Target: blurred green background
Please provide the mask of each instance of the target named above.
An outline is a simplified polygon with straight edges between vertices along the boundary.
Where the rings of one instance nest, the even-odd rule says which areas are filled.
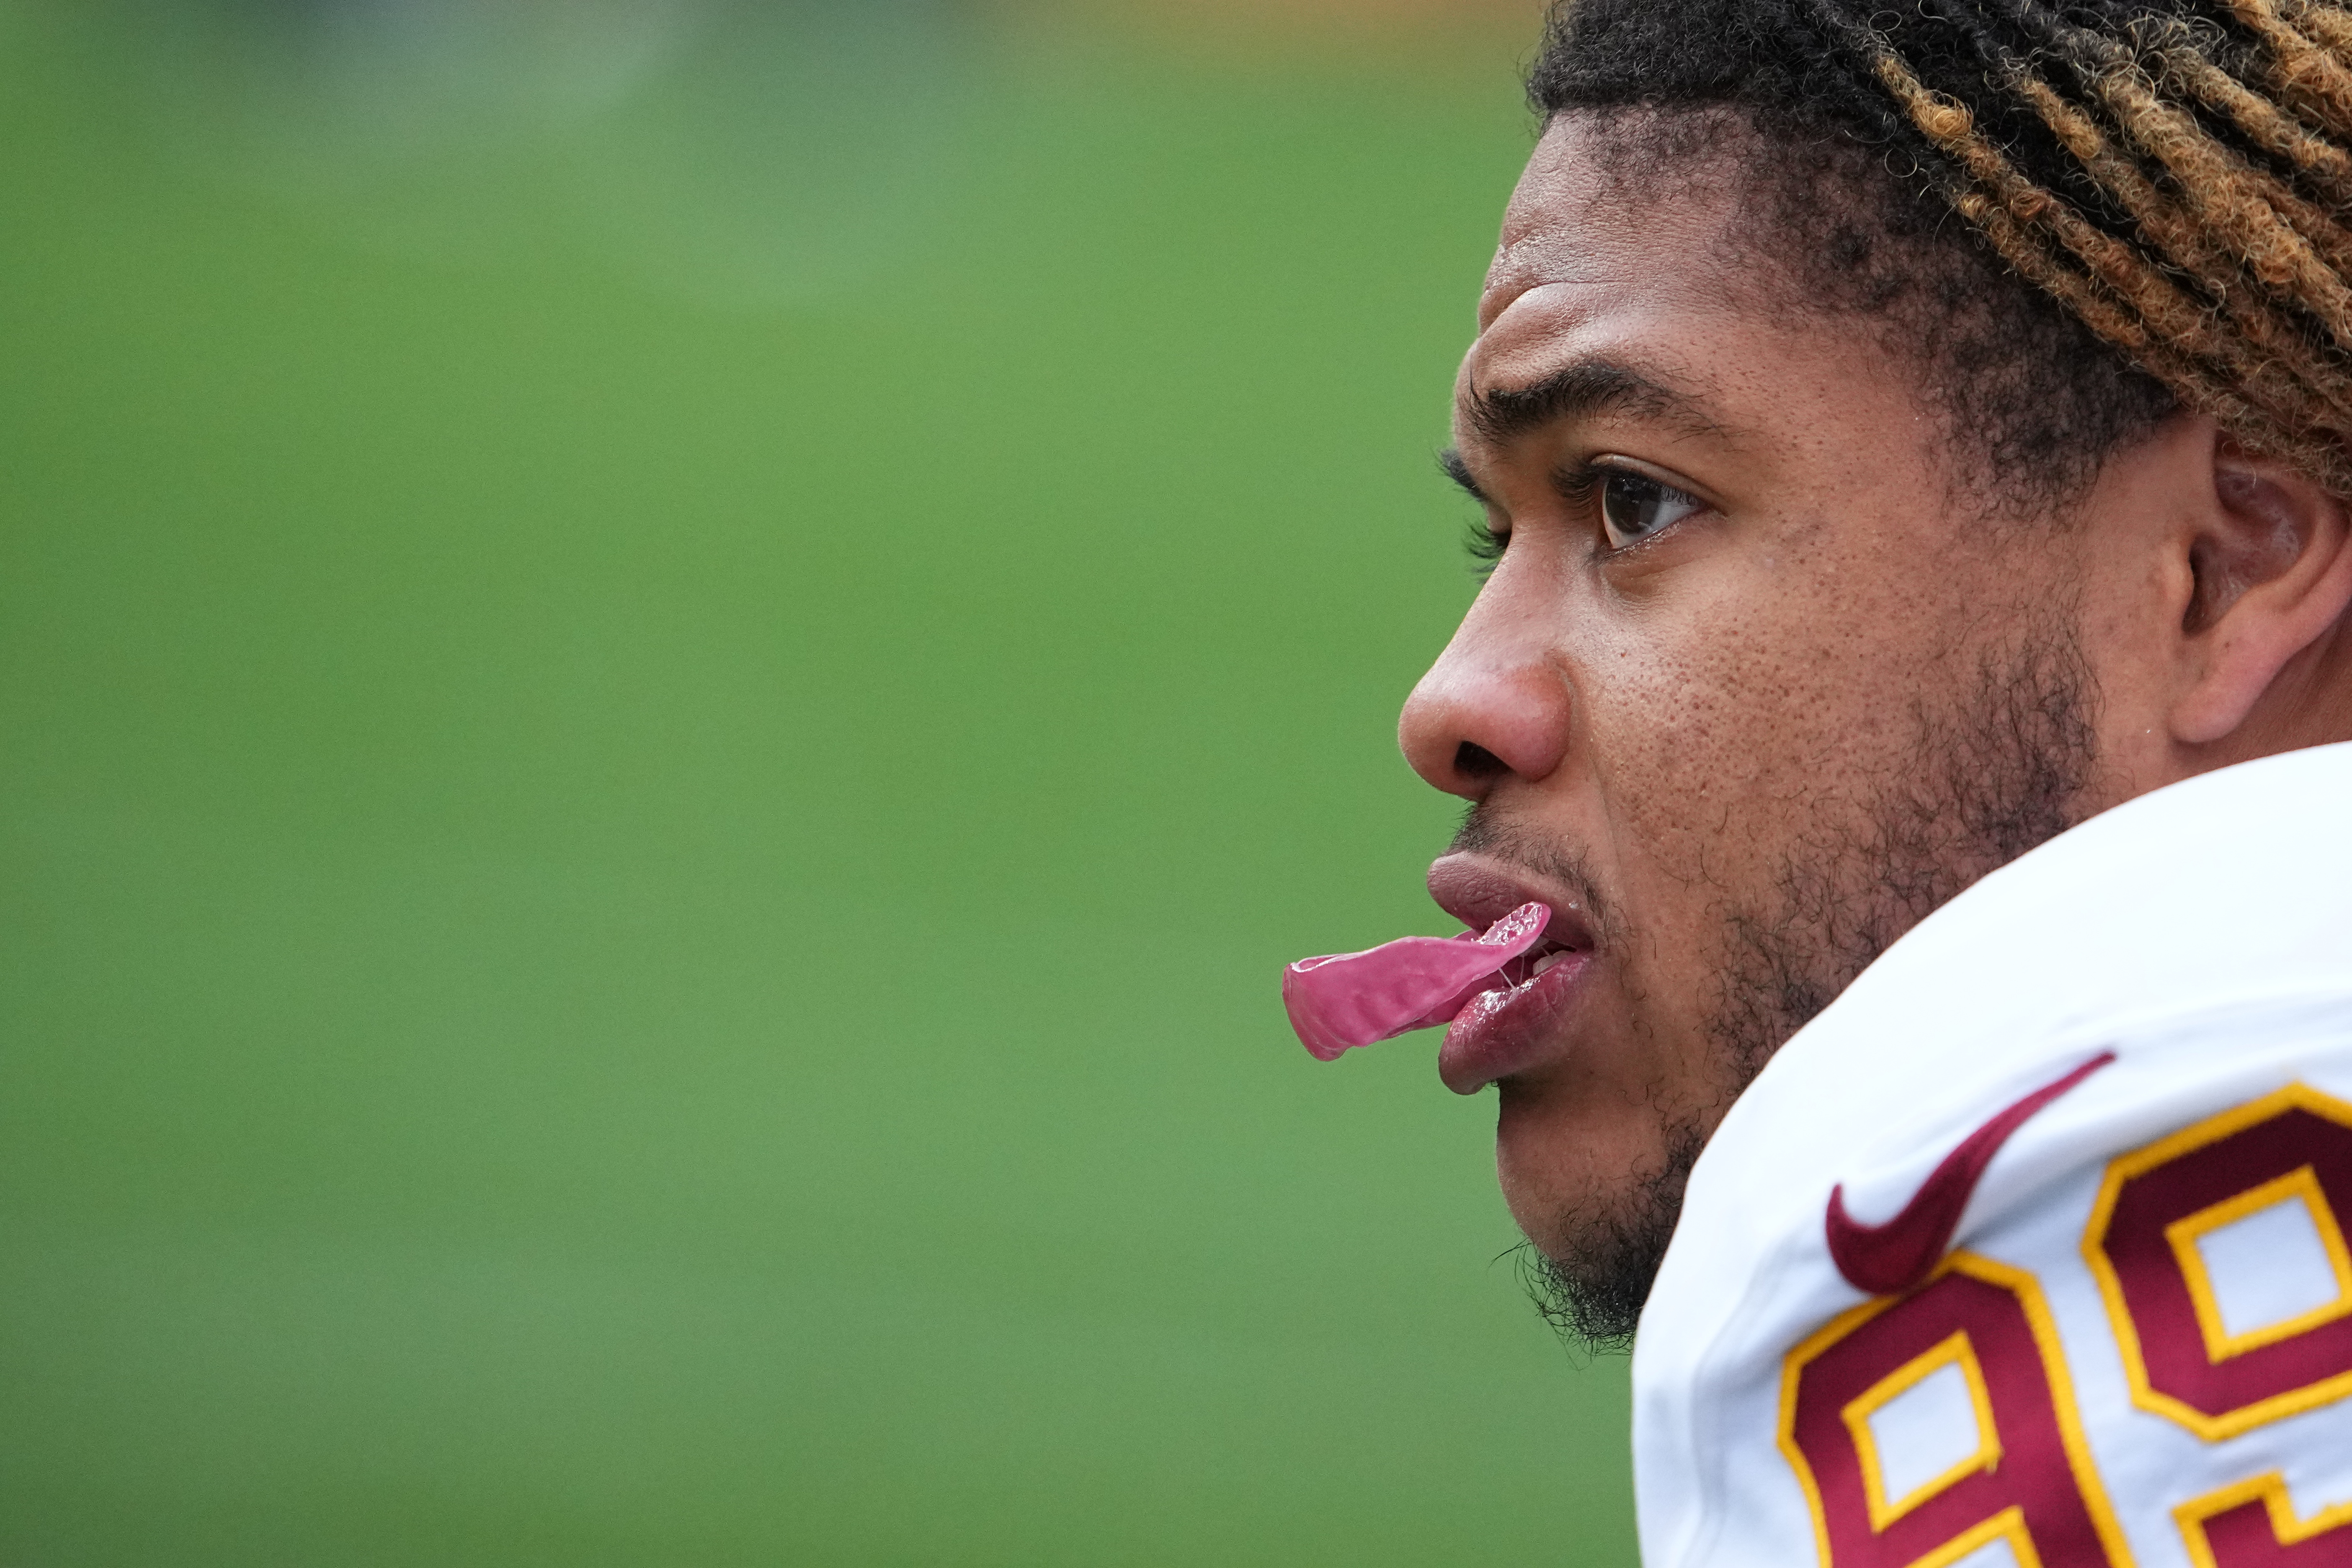
[[[1496,221],[1530,135],[1515,84],[1535,7],[1380,19],[921,4],[0,2],[0,1563],[65,1564],[1403,1564],[1631,1561],[1622,1363],[1579,1366],[1525,1305],[1490,1168],[1491,1104],[1443,1092],[1426,1036],[1318,1067],[1287,1036],[1274,983],[1284,960],[1448,926],[1417,885],[1455,816],[1393,753],[1394,708],[1470,598],[1458,506],[1430,463]]]

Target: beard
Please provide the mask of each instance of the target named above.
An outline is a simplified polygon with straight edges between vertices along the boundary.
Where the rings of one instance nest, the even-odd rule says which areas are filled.
[[[2074,825],[2095,763],[2095,684],[2065,615],[1976,658],[1974,675],[1943,705],[1914,700],[1912,747],[1888,776],[1819,796],[1763,891],[1719,901],[1716,991],[1704,1026],[1716,1095],[1709,1105],[1659,1106],[1664,1134],[1657,1163],[1549,1228],[1564,1250],[1551,1257],[1530,1244],[1519,1250],[1523,1278],[1540,1312],[1565,1337],[1594,1353],[1628,1349],[1677,1223],[1688,1178],[1715,1121],[1792,1035],[1824,1008],[1897,938],[1978,879]],[[1480,819],[1475,808],[1455,847],[1485,849],[1543,870],[1591,900],[1597,890],[1574,854]],[[1620,912],[1592,900],[1603,945],[1627,935]]]

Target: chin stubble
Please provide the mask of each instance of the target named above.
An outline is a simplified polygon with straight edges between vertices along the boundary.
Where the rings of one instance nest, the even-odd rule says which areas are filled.
[[[1662,1162],[1599,1204],[1564,1219],[1551,1233],[1566,1239],[1564,1257],[1524,1248],[1521,1271],[1538,1309],[1563,1336],[1596,1353],[1628,1348],[1673,1234],[1690,1173],[1706,1140],[1706,1129],[1797,1030],[1823,1009],[1898,937],[1978,879],[2072,826],[2095,764],[2095,683],[2072,631],[2072,616],[2058,616],[2007,647],[1985,651],[1960,700],[1938,711],[1920,697],[1911,707],[1916,739],[1908,764],[1837,820],[1809,825],[1761,900],[1725,906],[1718,991],[1706,1027],[1717,1096],[1713,1107],[1653,1105],[1662,1125]]]

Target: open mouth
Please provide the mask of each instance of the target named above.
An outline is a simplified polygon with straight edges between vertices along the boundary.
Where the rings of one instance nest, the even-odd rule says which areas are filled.
[[[1542,952],[1530,951],[1497,974],[1496,983],[1467,999],[1448,1027],[1438,1062],[1440,1079],[1457,1093],[1469,1094],[1549,1058],[1564,1041],[1566,1022],[1593,954],[1591,949],[1554,943]]]
[[[1578,901],[1547,890],[1500,864],[1469,852],[1444,856],[1433,866],[1428,882],[1433,898],[1468,928],[1451,937],[1408,936],[1364,951],[1303,959],[1286,967],[1281,985],[1285,1007],[1302,1045],[1319,1060],[1333,1060],[1347,1050],[1421,1028],[1449,1026],[1439,1069],[1447,1084],[1465,1093],[1535,1060],[1595,952],[1592,929]]]
[[[1528,984],[1564,960],[1589,951],[1554,938],[1547,933],[1535,947],[1504,965],[1494,976],[1495,984],[1484,989],[1488,990],[1517,987]]]
[[[1569,921],[1559,922],[1568,928],[1554,935],[1553,918],[1547,920],[1545,932],[1538,942],[1457,996],[1451,1025],[1472,1026],[1533,993],[1538,980],[1565,964],[1579,969],[1591,955],[1591,942]]]
[[[1412,936],[1358,952],[1308,958],[1287,966],[1282,981],[1285,1007],[1302,1043],[1318,1059],[1333,1059],[1347,1049],[1493,1010],[1537,986],[1590,943],[1581,925],[1539,899],[1527,899],[1484,921],[1465,920],[1471,928],[1450,938]]]
[[[1458,919],[1474,927],[1504,919],[1527,900],[1539,900],[1549,912],[1540,938],[1497,969],[1454,1016],[1439,1056],[1439,1074],[1449,1088],[1465,1094],[1543,1063],[1568,1047],[1570,1020],[1599,946],[1581,904],[1528,880],[1511,868],[1471,853],[1444,857],[1433,866],[1428,883],[1433,899]]]

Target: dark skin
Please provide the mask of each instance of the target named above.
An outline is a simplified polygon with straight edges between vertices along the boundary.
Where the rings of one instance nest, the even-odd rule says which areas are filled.
[[[1451,875],[1611,912],[1573,997],[1498,1074],[1500,1184],[1519,1226],[1550,1258],[1574,1258],[1667,1167],[1677,1130],[1710,1133],[1753,1068],[1726,1059],[1719,1026],[1737,921],[1774,906],[1792,860],[1862,825],[1890,784],[1918,765],[1918,712],[1967,716],[1972,673],[2057,624],[2088,670],[2092,767],[2067,808],[2075,820],[2177,780],[2259,756],[2352,737],[2352,531],[2345,505],[2289,467],[2241,450],[2203,416],[2183,412],[2109,460],[2060,516],[1990,521],[1912,365],[1888,353],[1868,325],[1779,308],[1750,282],[1732,225],[1734,166],[1662,196],[1615,188],[1601,171],[1592,125],[1575,113],[1551,124],[1512,199],[1456,391],[1459,461],[1507,547],[1462,626],[1403,709],[1401,744],[1428,783],[1471,801],[1512,847],[1454,858]],[[1448,1082],[1468,1093],[1482,1072],[1449,1060]],[[1589,888],[1561,879],[1554,854],[1581,865]],[[1959,886],[1992,867],[1954,865]]]

